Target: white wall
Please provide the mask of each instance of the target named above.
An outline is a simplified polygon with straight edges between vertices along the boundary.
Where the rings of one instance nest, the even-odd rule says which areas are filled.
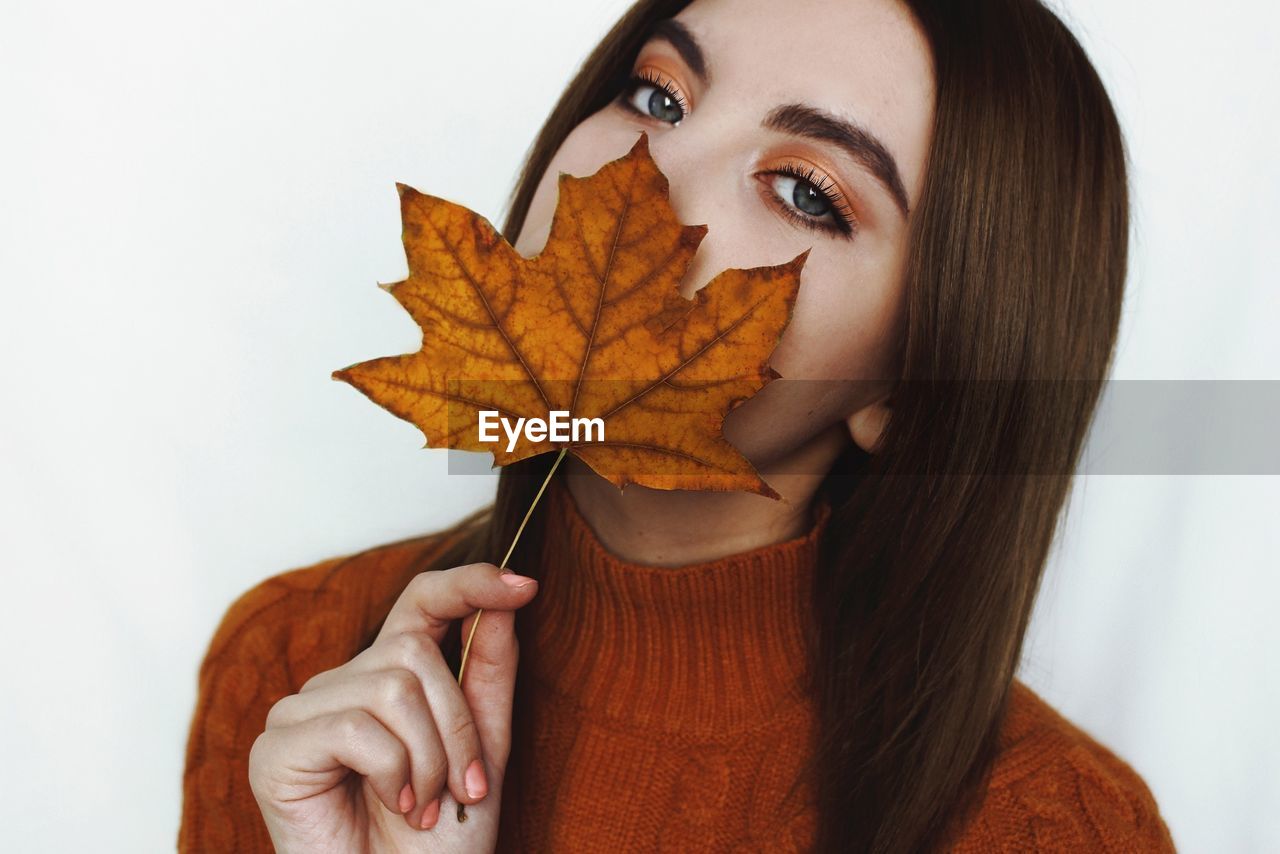
[[[416,350],[418,329],[376,284],[404,276],[395,180],[462,203],[498,222],[523,152],[572,71],[626,3],[558,2],[554,18],[528,3],[43,2],[7,6],[0,29],[0,288],[0,364],[5,365],[0,450],[0,548],[6,554],[1,602],[0,749],[9,764],[0,796],[7,849],[131,851],[171,849],[179,818],[182,751],[195,693],[195,668],[219,617],[238,592],[279,571],[444,525],[490,498],[492,478],[445,475],[445,455],[421,450],[421,433],[328,377],[331,370],[375,355]],[[1152,786],[1180,846],[1189,851],[1280,850],[1275,619],[1277,477],[1093,476],[1081,478],[1038,612],[1023,678],[1138,768]],[[1130,135],[1137,206],[1135,267],[1116,376],[1127,379],[1278,378],[1277,214],[1275,12],[1265,3],[1151,4],[1130,0],[1075,0],[1068,15],[1105,74]]]
[[[1200,852],[1270,852],[1280,850],[1280,669],[1280,632],[1273,607],[1280,590],[1279,476],[1149,475],[1090,475],[1078,479],[1061,540],[1050,562],[1021,676],[1072,719],[1127,759],[1148,780],[1180,850]],[[1280,74],[1272,33],[1280,19],[1273,6],[1256,1],[1145,3],[1138,0],[1071,0],[1058,5],[1097,65],[1120,113],[1130,149],[1135,241],[1127,304],[1113,377],[1119,380],[1280,380],[1280,298],[1276,270],[1280,268],[1280,172],[1273,149],[1280,130],[1280,101],[1272,87]],[[1169,433],[1192,433],[1197,421],[1232,427],[1216,410],[1172,412]],[[1270,436],[1280,435],[1276,409],[1254,400],[1250,411],[1270,414]],[[1239,462],[1246,454],[1214,446],[1198,453]],[[1211,393],[1190,390],[1189,400],[1208,400]]]

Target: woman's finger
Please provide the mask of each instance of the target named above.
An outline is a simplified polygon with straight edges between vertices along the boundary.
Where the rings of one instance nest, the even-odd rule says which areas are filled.
[[[390,811],[399,814],[399,794],[409,776],[409,754],[402,742],[371,714],[361,709],[349,708],[337,713],[308,719],[293,726],[271,728],[259,735],[250,752],[250,778],[256,798],[264,805],[302,800],[332,789],[351,771],[365,777],[381,803]]]
[[[434,716],[417,675],[407,670],[397,668],[354,675],[344,681],[283,698],[268,712],[267,729],[294,726],[306,720],[339,713],[356,707],[371,714],[402,742],[408,753],[410,761],[408,780],[414,800],[405,817],[416,828],[423,809],[440,795],[449,780],[449,763]]]
[[[448,788],[458,803],[469,804],[479,802],[488,792],[487,780],[480,780],[478,785],[469,784],[466,776],[473,763],[480,759],[483,767],[481,738],[471,707],[439,647],[430,639],[419,633],[405,633],[388,637],[381,645],[381,656],[371,656],[368,664],[402,668],[415,673],[420,680],[448,760]]]
[[[333,702],[354,704],[354,700],[341,699],[349,695],[340,692],[328,697],[321,704],[309,705],[303,699],[312,694],[329,692],[334,686],[349,683],[356,678],[390,671],[412,674],[418,681],[447,761],[447,781],[432,776],[426,789],[421,788],[420,778],[415,774],[414,790],[418,807],[424,806],[437,796],[445,784],[458,802],[469,804],[478,802],[488,793],[487,779],[477,788],[468,787],[465,775],[472,763],[482,759],[480,736],[471,708],[438,646],[422,634],[404,634],[385,638],[341,668],[342,674],[314,684],[278,713],[279,719],[291,722],[299,717],[315,716],[316,710],[333,711]],[[274,710],[268,717],[268,727],[276,717]],[[367,709],[377,714],[376,709],[366,705]]]
[[[518,644],[515,632],[516,612],[508,610],[487,610],[464,619],[461,629],[464,641],[471,633],[472,626],[478,618],[463,676],[461,691],[475,723],[486,757],[497,769],[505,769],[509,757],[512,710],[518,662]]]

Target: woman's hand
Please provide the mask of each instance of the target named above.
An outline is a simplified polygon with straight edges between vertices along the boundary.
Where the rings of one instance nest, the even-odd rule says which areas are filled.
[[[426,851],[491,852],[496,844],[501,791],[510,749],[511,715],[518,654],[513,612],[532,600],[538,583],[486,563],[418,574],[405,588],[372,645],[345,664],[312,677],[300,690],[274,704],[249,756],[250,784],[278,852]],[[463,642],[479,609],[485,609],[468,654],[462,687],[438,648],[452,620],[463,618]],[[457,803],[467,804],[465,824],[456,822]]]

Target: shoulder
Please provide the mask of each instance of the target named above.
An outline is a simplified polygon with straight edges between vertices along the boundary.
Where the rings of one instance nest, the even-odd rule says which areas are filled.
[[[458,542],[462,534],[451,529],[375,546],[284,571],[261,581],[238,596],[227,609],[213,635],[201,666],[202,672],[222,661],[243,661],[266,665],[273,660],[295,668],[325,670],[344,662],[361,649],[370,633],[374,632],[413,576],[425,569],[433,559]]]
[[[1156,851],[1174,851],[1172,840],[1148,785],[1129,764],[1066,718],[1021,681],[1013,681],[1007,713],[999,735],[999,752],[990,776],[987,792],[955,851],[1025,850]]]

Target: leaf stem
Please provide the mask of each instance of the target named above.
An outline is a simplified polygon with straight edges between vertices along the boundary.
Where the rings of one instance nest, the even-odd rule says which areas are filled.
[[[551,479],[569,449],[566,447],[561,449],[524,516],[502,561],[498,568],[505,568],[510,557],[537,504],[547,487]],[[483,609],[478,609],[472,622],[462,654],[458,675],[458,682],[461,686],[466,662],[473,637],[480,618],[483,613]],[[465,804],[458,803],[457,819],[460,823],[466,821]]]
[[[523,518],[508,549],[499,566],[500,569],[505,568],[510,557],[537,504],[568,449],[564,447],[559,453]],[[461,684],[467,658],[473,637],[483,609],[478,609],[476,616],[472,623],[462,654],[457,681]]]

